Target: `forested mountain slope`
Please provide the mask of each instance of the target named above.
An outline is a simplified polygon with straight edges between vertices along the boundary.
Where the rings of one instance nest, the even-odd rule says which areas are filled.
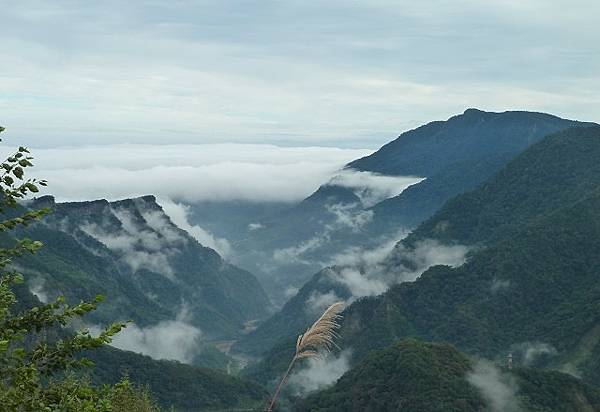
[[[471,248],[467,263],[459,267],[437,266],[431,268],[415,281],[396,285],[381,296],[359,299],[345,311],[341,347],[352,348],[355,359],[361,359],[370,350],[384,347],[401,338],[414,336],[428,340],[450,342],[469,354],[480,354],[489,358],[504,357],[510,351],[514,351],[517,362],[523,361],[530,347],[543,348],[549,356],[539,359],[540,365],[572,370],[591,382],[598,383],[600,308],[599,254],[600,246],[600,166],[600,127],[574,129],[550,136],[527,150],[499,173],[475,190],[452,200],[398,245],[387,260],[388,265],[402,265],[410,251],[422,242],[434,240],[442,246],[461,244]],[[282,345],[274,348],[252,374],[264,377],[275,373],[287,357],[287,346]]]
[[[360,170],[392,175],[409,175],[430,176],[439,172],[449,165],[469,159],[477,159],[491,154],[520,152],[543,137],[554,132],[578,125],[593,125],[589,123],[577,123],[548,114],[522,111],[508,111],[500,113],[488,112],[472,108],[466,110],[463,114],[455,116],[445,121],[435,121],[402,134],[395,140],[385,145],[373,154],[349,163],[348,167]]]
[[[202,330],[206,338],[229,338],[237,335],[247,321],[265,316],[269,306],[269,301],[258,281],[249,273],[226,262],[213,250],[202,246],[186,232],[174,225],[152,195],[140,198],[111,202],[105,200],[71,203],[56,203],[50,196],[38,199],[28,206],[33,208],[48,207],[54,211],[41,222],[26,229],[26,235],[44,242],[45,246],[38,255],[26,260],[22,269],[28,275],[30,289],[43,299],[63,295],[72,300],[103,294],[108,298],[92,319],[101,322],[132,319],[141,327],[165,320],[183,319]]]
[[[332,262],[332,257],[352,246],[373,247],[385,241],[398,240],[400,231],[413,228],[431,216],[450,198],[474,188],[493,175],[518,154],[547,135],[572,127],[586,127],[594,124],[566,120],[548,114],[516,111],[497,113],[470,109],[445,121],[433,122],[405,133],[370,156],[349,163],[341,176],[335,177],[297,205],[258,219],[262,229],[244,233],[234,244],[240,264],[256,273],[273,285],[270,293],[281,301],[281,292],[288,286],[300,287],[311,275]],[[369,194],[378,186],[377,178],[384,175],[412,177],[413,184],[396,196],[374,200]],[[427,179],[418,182],[417,177]]]
[[[127,376],[134,383],[148,387],[153,395],[166,410],[173,406],[180,412],[239,410],[261,410],[264,406],[269,397],[268,392],[258,384],[228,375],[221,371],[187,365],[174,361],[154,360],[146,356],[107,347],[85,354],[89,358],[95,361],[95,365],[91,372],[92,382],[99,384],[111,384],[119,381],[123,376]]]
[[[395,286],[382,296],[359,301],[347,310],[343,334],[345,344],[351,344],[357,354],[388,344],[403,336],[418,336],[428,340],[447,341],[468,352],[494,357],[533,343],[544,343],[554,355],[545,360],[545,364],[572,369],[593,382],[599,382],[597,358],[600,291],[598,251],[600,247],[600,165],[595,161],[600,155],[600,127],[567,131],[550,137],[527,151],[479,189],[449,202],[443,209],[406,239],[405,244],[417,244],[420,240],[433,236],[448,242],[466,242],[476,246],[468,263],[454,269],[442,266],[431,268],[416,281]]]
[[[497,411],[596,411],[600,409],[600,391],[583,383],[578,379],[562,373],[521,368],[509,370],[498,367],[490,363],[471,360],[449,345],[426,343],[413,340],[402,340],[385,349],[372,352],[354,368],[348,372],[332,387],[317,393],[298,403],[295,411],[382,411],[459,412],[492,410]]]

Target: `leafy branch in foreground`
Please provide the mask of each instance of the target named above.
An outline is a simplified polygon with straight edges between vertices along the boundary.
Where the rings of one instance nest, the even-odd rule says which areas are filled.
[[[33,166],[28,148],[20,147],[0,165],[0,235],[4,244],[10,247],[0,247],[0,403],[3,411],[112,411],[117,398],[121,399],[126,395],[131,400],[130,392],[136,392],[126,380],[119,386],[96,389],[86,381],[71,374],[71,369],[89,365],[90,362],[77,356],[84,350],[98,348],[108,343],[125,326],[122,322],[111,325],[98,336],[91,336],[88,331],[73,333],[69,326],[75,320],[96,309],[97,304],[102,300],[100,296],[90,302],[81,302],[75,305],[68,305],[61,296],[52,303],[35,305],[16,314],[12,313],[18,301],[14,288],[24,281],[24,276],[11,269],[12,259],[37,252],[42,246],[41,242],[28,239],[14,239],[8,235],[9,231],[27,226],[49,213],[48,209],[26,210],[18,203],[30,194],[39,192],[39,186],[46,186],[46,181],[24,178],[26,168]],[[144,410],[155,410],[146,406]]]
[[[267,408],[267,412],[272,412],[280,392],[287,381],[289,375],[297,361],[304,358],[316,358],[321,356],[322,352],[330,352],[333,346],[336,346],[334,341],[338,336],[336,331],[340,326],[339,322],[341,318],[340,314],[344,306],[342,302],[337,302],[328,307],[321,316],[305,333],[298,336],[297,340],[295,353],[286,371],[278,385],[274,394]]]

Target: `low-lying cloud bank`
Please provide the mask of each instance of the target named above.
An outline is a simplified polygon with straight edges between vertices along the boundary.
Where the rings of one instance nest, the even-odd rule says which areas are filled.
[[[202,333],[198,328],[187,322],[187,312],[183,309],[175,320],[162,321],[154,325],[146,327],[140,327],[135,324],[130,324],[115,337],[110,345],[119,349],[131,351],[149,356],[155,359],[176,360],[185,363],[191,363],[194,358],[200,351]],[[96,336],[101,329],[94,326],[89,328],[91,333]]]
[[[321,312],[330,304],[337,301],[343,301],[349,305],[360,297],[380,295],[389,289],[392,285],[416,280],[421,274],[429,268],[436,265],[459,266],[465,262],[469,248],[461,245],[445,245],[435,240],[429,239],[417,242],[414,248],[407,248],[399,241],[406,236],[407,232],[399,231],[397,235],[381,242],[379,246],[372,248],[350,247],[343,252],[332,257],[326,266],[325,275],[321,280],[329,285],[336,284],[344,286],[347,293],[343,298],[339,297],[333,289],[322,291],[313,291],[306,299],[304,303],[304,311],[310,315],[315,315]]]
[[[338,356],[332,354],[319,358],[311,358],[306,362],[306,366],[296,372],[290,377],[289,382],[292,389],[298,395],[304,395],[314,391],[322,389],[333,384],[345,373],[350,369],[351,350],[346,350],[341,352]]]
[[[425,240],[417,243],[414,249],[407,248],[393,238],[370,250],[357,247],[348,248],[344,253],[334,256],[330,264],[334,266],[327,272],[328,280],[342,284],[348,289],[351,295],[350,302],[364,296],[378,295],[384,292],[391,286],[398,283],[415,281],[429,267],[437,265],[459,266],[464,263],[469,248],[459,245],[444,245],[435,240]],[[404,237],[401,232],[398,237]]]
[[[467,380],[480,391],[481,395],[486,401],[489,407],[492,412],[521,412],[522,410],[517,397],[518,389],[516,381],[511,375],[504,373],[493,364],[487,361],[481,360],[475,366],[472,372],[467,375]]]
[[[111,200],[150,194],[187,202],[241,200],[262,202],[267,201],[295,202],[303,199],[328,180],[349,161],[370,154],[372,150],[362,149],[345,149],[329,147],[280,147],[272,145],[254,144],[145,145],[115,145],[42,149],[31,149],[35,160],[35,175],[47,179],[49,183],[49,192],[61,200],[87,200],[101,197]],[[0,156],[10,155],[14,148],[0,145]]]
[[[356,195],[360,198],[361,202],[364,207],[370,207],[384,200],[398,195],[408,187],[424,180],[424,178],[411,176],[388,176],[366,171],[358,171],[351,169],[344,169],[331,178],[328,184],[335,185],[352,189]]]
[[[531,367],[540,357],[547,356],[553,356],[558,353],[556,349],[551,345],[546,343],[540,342],[523,342],[512,346],[511,349],[519,358],[523,366],[527,367]]]

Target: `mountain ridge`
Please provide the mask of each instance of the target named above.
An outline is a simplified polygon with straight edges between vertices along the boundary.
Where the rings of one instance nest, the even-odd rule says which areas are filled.
[[[502,357],[512,350],[519,361],[526,346],[539,345],[549,356],[541,359],[538,366],[576,370],[586,381],[596,384],[600,381],[597,365],[600,360],[600,335],[596,332],[600,319],[596,309],[600,287],[595,275],[599,262],[597,256],[600,222],[597,211],[600,207],[600,163],[600,125],[587,128],[574,128],[549,136],[527,150],[477,189],[454,198],[397,246],[389,258],[391,264],[400,264],[413,247],[425,239],[436,239],[443,244],[466,244],[470,249],[466,263],[459,267],[437,266],[429,268],[415,281],[394,285],[380,296],[360,298],[345,310],[340,347],[352,347],[355,358],[360,360],[370,350],[381,348],[405,337],[417,337],[426,340],[448,342],[469,354],[491,358]],[[280,341],[248,375],[263,381],[276,372],[289,354],[288,342]]]
[[[596,123],[572,121],[544,113],[517,111],[497,113],[472,109],[443,121],[436,121],[406,132],[371,155],[347,164],[342,172],[350,171],[385,176],[418,176],[426,179],[410,186],[397,196],[386,199],[374,205],[364,205],[354,189],[328,181],[298,204],[258,221],[263,227],[258,231],[244,234],[244,240],[236,243],[241,258],[240,263],[254,272],[266,283],[272,284],[270,293],[280,305],[286,302],[280,293],[289,285],[299,288],[334,256],[353,246],[374,247],[379,243],[398,239],[398,233],[415,227],[442,207],[445,202],[454,196],[475,188],[498,171],[521,152],[547,135],[572,127],[589,127]],[[354,219],[361,222],[360,226],[339,224],[337,211],[343,209],[348,221]],[[280,250],[292,255],[287,259],[277,259]]]
[[[244,322],[266,316],[269,301],[260,284],[251,274],[224,261],[215,251],[200,244],[187,232],[174,225],[153,196],[147,196],[110,202],[104,199],[85,202],[58,203],[50,196],[41,197],[27,204],[31,208],[50,207],[54,210],[44,221],[27,229],[29,237],[42,239],[46,245],[39,255],[28,261],[29,268],[44,282],[50,295],[56,295],[59,290],[74,298],[86,298],[90,294],[103,293],[110,298],[105,307],[112,308],[108,313],[101,306],[97,320],[112,321],[117,314],[128,316],[141,325],[149,325],[160,320],[176,319],[183,311],[192,324],[218,337],[231,337],[242,331]],[[52,268],[42,262],[54,262],[62,267],[62,272],[53,274]],[[78,285],[75,290],[69,289],[69,285]],[[126,285],[126,293],[119,284]],[[120,313],[118,307],[122,307],[125,311]]]

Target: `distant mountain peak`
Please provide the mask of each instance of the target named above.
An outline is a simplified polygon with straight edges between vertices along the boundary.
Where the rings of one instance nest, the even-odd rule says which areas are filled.
[[[463,115],[475,114],[486,113],[490,113],[476,108],[467,108],[463,113]]]
[[[480,158],[501,153],[519,153],[545,136],[572,127],[593,125],[594,124],[563,119],[550,114],[524,111],[487,112],[476,108],[467,108],[463,113],[452,117],[445,121],[435,121],[403,133],[396,139],[385,145],[375,153],[349,163],[347,167],[362,171],[369,171],[386,175],[417,176],[429,177],[449,166],[456,163]]]

